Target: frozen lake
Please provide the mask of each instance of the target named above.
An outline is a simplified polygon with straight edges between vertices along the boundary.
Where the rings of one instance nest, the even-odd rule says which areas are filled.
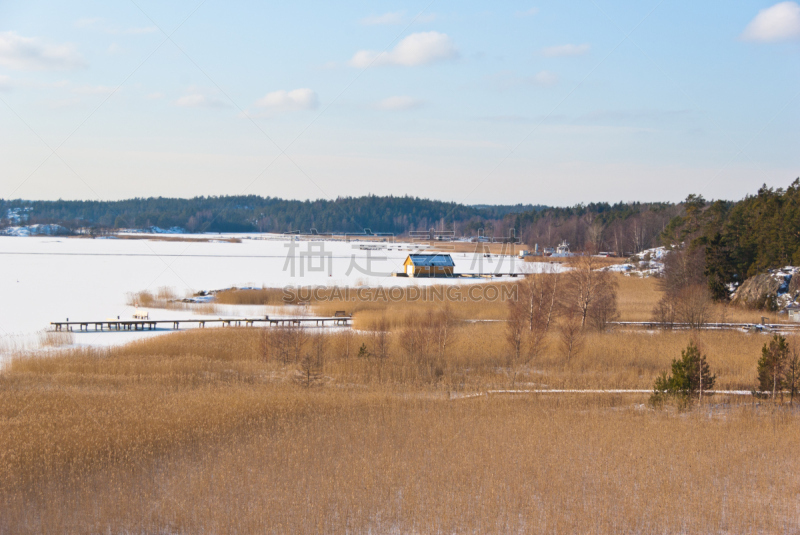
[[[0,341],[29,339],[49,327],[50,321],[87,321],[118,317],[130,320],[134,308],[126,304],[128,293],[170,287],[180,295],[235,286],[271,287],[325,285],[353,286],[455,284],[485,283],[485,279],[420,279],[392,277],[390,273],[400,271],[411,244],[389,244],[390,250],[363,250],[362,246],[387,246],[379,243],[308,240],[296,241],[273,235],[239,235],[242,243],[167,241],[144,239],[98,239],[55,237],[0,237]],[[455,273],[502,272],[532,272],[547,264],[524,263],[517,258],[454,253]],[[96,344],[119,343],[149,334],[135,333],[87,333],[75,335],[76,343]],[[158,310],[150,310],[150,318],[157,319],[193,316],[189,311]],[[264,314],[267,307],[249,307],[241,310],[225,310],[226,315]],[[200,235],[195,237],[207,239],[215,236]],[[219,240],[233,237],[225,234]]]

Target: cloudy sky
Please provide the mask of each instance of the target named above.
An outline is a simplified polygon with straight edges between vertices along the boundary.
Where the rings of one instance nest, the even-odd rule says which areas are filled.
[[[595,201],[678,200],[697,192],[709,198],[739,198],[762,185],[787,186],[800,172],[800,6],[797,2],[641,0],[637,1],[481,2],[426,0],[419,2],[221,2],[217,0],[158,2],[153,0],[48,2],[34,0],[0,5],[0,198],[118,199],[137,196],[260,195],[302,199],[370,194],[408,194],[467,203],[535,203],[561,205]]]

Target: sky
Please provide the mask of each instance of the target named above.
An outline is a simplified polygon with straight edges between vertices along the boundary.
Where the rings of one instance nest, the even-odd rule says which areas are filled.
[[[529,204],[564,205],[605,201],[680,201],[693,192],[709,199],[738,199],[762,186],[787,187],[800,173],[800,6],[797,2],[641,0],[637,1],[485,2],[429,0],[418,2],[223,2],[216,0],[157,2],[152,0],[0,3],[0,198],[106,200],[148,196],[257,195],[297,199],[368,195],[409,195],[470,204]]]

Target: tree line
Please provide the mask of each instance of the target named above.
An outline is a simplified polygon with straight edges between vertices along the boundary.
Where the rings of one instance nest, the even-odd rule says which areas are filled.
[[[673,290],[680,286],[704,286],[714,300],[728,300],[731,288],[738,285],[748,278],[773,268],[800,264],[800,179],[796,179],[788,188],[768,188],[765,184],[757,192],[736,203],[718,200],[710,202],[698,195],[690,195],[682,204],[682,212],[668,223],[661,236],[661,241],[679,253],[667,270],[666,276],[670,279],[669,285]]]
[[[3,220],[9,208],[30,207],[28,224],[55,223],[70,229],[84,228],[105,229],[133,228],[142,229],[156,226],[162,228],[179,227],[191,232],[307,232],[314,228],[321,233],[346,232],[363,232],[365,228],[375,232],[400,234],[415,230],[443,229],[452,231],[457,224],[464,230],[489,227],[510,213],[520,211],[534,211],[542,208],[534,205],[494,206],[486,205],[474,206],[410,197],[381,196],[343,197],[331,200],[300,201],[250,195],[241,196],[197,197],[189,199],[171,198],[139,198],[116,201],[48,201],[0,200],[0,222],[10,226],[11,220]]]
[[[139,198],[116,201],[48,201],[0,200],[0,225],[9,226],[14,222],[3,218],[9,208],[31,207],[27,224],[59,224],[69,229],[90,228],[98,231],[131,228],[139,229],[180,227],[190,232],[309,232],[312,228],[322,233],[373,231],[399,235],[432,229],[453,232],[455,236],[514,236],[530,246],[554,247],[566,239],[576,251],[612,251],[621,255],[657,245],[657,238],[665,226],[680,209],[671,203],[594,203],[563,208],[555,208],[532,204],[502,205],[467,205],[410,197],[379,196],[341,197],[334,200],[297,201],[251,195],[245,196],[197,197],[189,199],[169,198]]]

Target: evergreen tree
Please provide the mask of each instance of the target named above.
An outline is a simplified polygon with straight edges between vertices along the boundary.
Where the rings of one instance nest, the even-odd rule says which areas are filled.
[[[798,389],[800,389],[800,353],[795,347],[790,353],[788,358],[784,375],[784,388],[789,391],[790,399],[790,404],[793,404],[794,397],[798,394]]]
[[[675,398],[681,406],[685,406],[693,399],[702,400],[703,395],[713,388],[716,376],[711,374],[705,355],[700,351],[694,341],[690,341],[686,349],[681,351],[681,359],[673,359],[671,367],[671,375],[664,372],[656,378],[654,385],[654,392],[651,398],[651,403],[655,405],[663,403],[666,398]]]
[[[786,377],[785,372],[789,357],[789,347],[785,338],[781,335],[775,334],[772,340],[763,346],[762,351],[762,355],[758,362],[758,391],[761,393],[771,393],[771,398],[775,399],[777,393],[781,393],[782,398],[782,391]]]

